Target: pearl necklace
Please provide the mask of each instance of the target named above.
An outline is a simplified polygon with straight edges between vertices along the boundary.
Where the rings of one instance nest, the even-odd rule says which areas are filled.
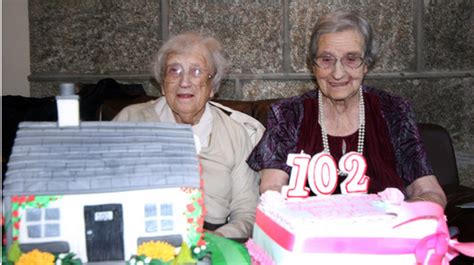
[[[358,143],[357,152],[362,155],[363,151],[365,134],[365,108],[362,89],[362,85],[359,88],[359,122],[358,139]],[[328,136],[325,124],[324,113],[322,94],[320,90],[318,90],[319,117],[319,122],[321,126],[323,144],[323,148],[324,148],[323,152],[330,154],[330,150],[328,140]]]

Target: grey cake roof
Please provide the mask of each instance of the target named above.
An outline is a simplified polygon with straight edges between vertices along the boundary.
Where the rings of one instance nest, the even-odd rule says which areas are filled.
[[[177,124],[165,123],[100,122],[82,122],[79,127],[69,127],[59,128],[56,122],[22,122],[19,127],[8,166],[4,183],[4,195],[54,195],[122,191],[168,187],[199,187],[199,167],[192,130],[190,126]]]

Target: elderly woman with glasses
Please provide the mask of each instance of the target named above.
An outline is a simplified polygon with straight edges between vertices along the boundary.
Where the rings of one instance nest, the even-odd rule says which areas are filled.
[[[315,26],[311,36],[309,47],[308,64],[316,80],[317,88],[302,95],[280,101],[272,106],[268,118],[267,129],[262,139],[253,151],[247,161],[250,167],[261,172],[260,192],[271,190],[281,191],[282,187],[289,184],[291,169],[287,162],[288,154],[303,152],[312,156],[318,153],[330,154],[336,163],[348,152],[357,152],[365,158],[367,166],[365,175],[369,178],[365,191],[369,193],[377,193],[389,187],[399,188],[409,200],[423,200],[432,201],[446,207],[446,198],[428,161],[414,117],[413,110],[406,100],[362,84],[369,67],[374,61],[377,50],[371,27],[366,19],[357,13],[338,11],[322,17]],[[347,173],[335,166],[338,183],[333,191],[348,193],[348,187],[343,192],[340,184],[347,177]],[[314,196],[313,189],[307,188]]]
[[[191,125],[195,134],[199,140],[201,148],[199,155],[202,166],[202,174],[204,182],[204,201],[207,212],[205,216],[204,228],[222,236],[234,238],[246,238],[250,237],[255,217],[255,210],[258,199],[258,173],[249,168],[245,161],[254,145],[250,136],[254,136],[253,142],[259,139],[258,134],[263,134],[263,126],[251,117],[224,107],[210,100],[218,90],[221,81],[227,70],[227,63],[223,56],[220,43],[213,38],[196,33],[190,32],[171,37],[160,49],[153,62],[153,70],[155,78],[161,86],[163,97],[153,101],[129,106],[121,111],[113,120],[118,121],[153,122],[173,122]]]

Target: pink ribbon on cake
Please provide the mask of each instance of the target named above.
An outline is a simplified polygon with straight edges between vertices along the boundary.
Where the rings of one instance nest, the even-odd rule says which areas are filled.
[[[430,202],[422,202],[418,201],[409,203],[403,202],[402,205],[403,206],[402,210],[397,212],[397,219],[401,222],[396,227],[415,221],[422,218],[434,218],[438,220],[437,232],[422,239],[415,245],[415,255],[418,263],[430,265],[443,264],[449,264],[450,259],[451,260],[461,253],[468,256],[474,257],[474,243],[457,242],[457,239],[450,239],[447,225],[445,220],[444,211],[438,204]]]
[[[394,228],[410,223],[422,218],[434,218],[438,220],[438,227],[436,233],[422,239],[398,238],[353,238],[349,237],[345,238],[338,237],[326,238],[308,238],[296,246],[296,241],[293,234],[267,216],[258,207],[256,214],[256,224],[270,237],[282,247],[289,251],[297,250],[295,251],[310,253],[338,253],[342,252],[346,253],[369,254],[405,254],[414,253],[418,263],[431,265],[438,264],[446,264],[460,253],[470,256],[474,256],[474,243],[465,243],[459,242],[455,239],[450,239],[442,208],[438,205],[430,202],[419,202],[405,203],[405,201],[397,211],[399,223]]]

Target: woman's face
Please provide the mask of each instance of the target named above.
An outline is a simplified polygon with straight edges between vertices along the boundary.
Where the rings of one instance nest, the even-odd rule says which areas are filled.
[[[351,30],[334,33],[328,33],[321,35],[318,44],[317,58],[336,58],[337,60],[333,66],[323,69],[315,65],[313,67],[313,71],[320,89],[324,96],[336,101],[347,100],[357,93],[358,89],[362,82],[365,74],[367,71],[367,67],[364,63],[360,67],[353,69],[343,64],[341,60],[343,57],[349,63],[364,57],[364,43],[363,38],[360,33]]]
[[[199,46],[183,53],[173,53],[168,55],[165,67],[164,85],[162,91],[166,98],[168,104],[172,110],[177,122],[180,123],[197,124],[203,113],[204,113],[205,105],[208,101],[214,95],[211,82],[208,64],[204,56],[205,51],[204,47]]]

